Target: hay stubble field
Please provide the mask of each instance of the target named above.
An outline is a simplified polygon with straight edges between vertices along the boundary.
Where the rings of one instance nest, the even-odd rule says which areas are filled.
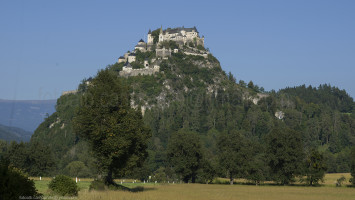
[[[355,199],[355,188],[347,187],[348,181],[341,187],[335,187],[336,179],[343,175],[348,179],[351,176],[348,174],[326,174],[325,181],[322,186],[312,187],[299,185],[289,186],[263,185],[258,186],[238,184],[234,185],[214,184],[146,184],[140,183],[136,184],[130,183],[124,185],[130,187],[143,186],[145,191],[136,193],[121,191],[88,191],[90,183],[90,179],[84,179],[77,184],[81,189],[79,193],[78,199],[92,200],[97,199],[103,199],[112,200],[116,199],[131,200],[181,200],[185,199],[210,200],[236,200],[240,199],[247,200],[275,200],[279,199],[296,200],[302,199],[303,200],[332,200]],[[49,180],[44,180],[40,181],[35,179],[36,186],[38,190],[48,196],[49,196],[47,184],[49,183]]]

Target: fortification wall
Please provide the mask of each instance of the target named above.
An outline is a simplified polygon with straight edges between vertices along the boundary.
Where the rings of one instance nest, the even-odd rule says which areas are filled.
[[[203,54],[195,53],[187,52],[183,52],[184,54],[189,55],[200,56],[204,56],[202,57],[207,58],[208,56],[208,54],[207,53]]]
[[[153,75],[154,73],[159,72],[159,66],[155,66],[154,68],[135,69],[127,70],[123,70],[119,72],[119,75],[123,77],[135,76],[142,75]]]
[[[75,94],[79,91],[75,90],[70,90],[72,91],[66,91],[62,92],[62,96],[65,95],[71,94]]]

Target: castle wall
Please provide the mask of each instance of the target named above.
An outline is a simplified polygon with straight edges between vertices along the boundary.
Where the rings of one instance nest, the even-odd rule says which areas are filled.
[[[72,91],[66,91],[62,92],[62,96],[65,95],[71,94],[75,94],[79,91],[75,90],[70,90]]]
[[[207,53],[201,54],[197,53],[185,52],[184,53],[184,54],[189,55],[200,56],[204,56],[202,57],[207,58],[208,56],[208,54]]]
[[[163,48],[164,49],[156,49],[156,56],[159,57],[170,57],[171,55],[171,50]]]
[[[145,52],[146,50],[144,46],[136,46],[135,49],[136,51],[137,49],[140,50],[141,52]]]
[[[119,58],[118,61],[118,63],[125,62],[126,62],[126,59],[124,58]]]
[[[125,70],[123,70],[119,72],[119,75],[123,77],[135,76],[142,75],[152,75],[157,72],[159,72],[160,67],[158,66],[154,66],[154,68],[135,69]]]

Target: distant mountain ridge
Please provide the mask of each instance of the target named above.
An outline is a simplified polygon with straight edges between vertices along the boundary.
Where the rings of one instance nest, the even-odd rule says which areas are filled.
[[[7,141],[11,141],[22,142],[20,141],[26,142],[30,141],[31,135],[32,137],[32,132],[26,131],[20,128],[14,127],[5,126],[1,124],[0,125],[0,139],[3,140]]]
[[[43,122],[47,114],[50,115],[55,112],[55,108],[56,100],[8,100],[0,99],[0,124],[11,127],[17,127],[25,130],[26,131],[33,132],[37,128],[39,124]]]

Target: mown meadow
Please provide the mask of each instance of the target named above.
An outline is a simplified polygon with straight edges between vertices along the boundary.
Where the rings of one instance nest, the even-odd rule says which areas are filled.
[[[235,185],[229,185],[228,179],[220,179],[216,180],[219,184],[172,184],[162,183],[158,184],[150,183],[133,183],[133,180],[125,180],[124,186],[132,188],[143,186],[144,190],[140,192],[114,191],[89,191],[90,183],[93,179],[81,179],[78,183],[80,190],[78,197],[66,197],[69,199],[83,199],[87,200],[102,199],[106,199],[145,200],[154,200],[167,199],[171,200],[180,199],[196,199],[213,200],[217,199],[222,200],[241,199],[245,200],[252,199],[261,199],[265,200],[272,199],[289,199],[287,200],[300,199],[305,200],[309,199],[315,200],[354,199],[355,195],[355,188],[348,187],[349,183],[350,174],[346,173],[343,174],[338,173],[334,174],[326,174],[324,181],[320,186],[311,187],[300,184],[296,184],[291,186],[286,186],[274,185],[266,183],[258,186],[246,184],[245,180],[237,180]],[[46,199],[55,198],[48,189],[48,184],[52,178],[42,178],[41,182],[39,178],[33,178],[39,192],[43,194]],[[336,187],[335,183],[342,175],[347,179],[341,187]],[[65,197],[60,197],[60,199],[65,199]],[[117,183],[122,180],[116,180]]]

